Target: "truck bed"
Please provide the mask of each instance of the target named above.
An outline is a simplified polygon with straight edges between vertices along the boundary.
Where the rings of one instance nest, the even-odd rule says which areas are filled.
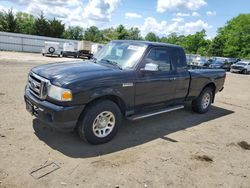
[[[213,69],[205,67],[191,66],[188,71],[189,71],[190,75],[190,85],[188,93],[187,98],[193,98],[199,96],[199,93],[202,91],[203,87],[210,83],[214,83],[215,91],[215,93],[223,89],[224,82],[225,80],[226,74],[225,70],[221,69]]]

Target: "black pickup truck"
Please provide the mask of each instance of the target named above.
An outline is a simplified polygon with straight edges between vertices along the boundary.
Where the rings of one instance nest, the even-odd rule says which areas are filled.
[[[46,124],[55,128],[68,131],[76,129],[81,138],[92,144],[100,144],[110,141],[116,134],[122,122],[122,117],[132,120],[136,120],[158,114],[180,109],[184,108],[184,103],[191,101],[194,112],[203,113],[208,111],[210,106],[214,101],[215,94],[223,89],[223,87],[226,75],[224,70],[220,69],[216,70],[212,69],[194,69],[192,70],[187,67],[186,58],[183,48],[174,45],[141,41],[134,41],[120,40],[108,43],[92,60],[81,62],[73,62],[55,63],[38,66],[32,69],[29,74],[24,96],[26,104],[26,109],[33,115]]]

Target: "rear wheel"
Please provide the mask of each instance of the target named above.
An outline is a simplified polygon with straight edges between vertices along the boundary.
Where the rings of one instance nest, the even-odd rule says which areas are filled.
[[[245,68],[245,71],[244,69],[242,73],[244,74],[248,74],[248,72]]]
[[[198,98],[193,101],[192,102],[192,107],[193,111],[197,112],[198,113],[206,113],[209,109],[211,105],[213,98],[213,89],[210,87],[206,87],[200,94]]]
[[[103,101],[99,101],[95,102],[86,108],[84,112],[81,116],[78,123],[78,132],[81,138],[88,142],[88,143],[95,144],[102,144],[107,142],[111,140],[116,135],[121,124],[122,118],[122,116],[119,108],[114,102],[107,100]]]

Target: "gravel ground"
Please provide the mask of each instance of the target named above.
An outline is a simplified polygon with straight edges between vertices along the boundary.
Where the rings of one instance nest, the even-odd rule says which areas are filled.
[[[133,122],[125,121],[117,136],[107,144],[95,146],[89,145],[80,140],[76,133],[64,133],[58,132],[43,124],[26,112],[23,98],[24,88],[30,68],[40,64],[59,61],[69,61],[74,59],[43,57],[39,54],[8,52],[0,52],[0,165],[0,187],[121,187],[200,187],[243,187],[250,188],[250,135],[250,75],[229,74],[228,72],[224,90],[216,96],[216,100],[211,109],[207,114],[200,115],[192,112],[189,106],[185,109]],[[37,180],[29,174],[34,170],[51,162],[55,162],[61,168]]]

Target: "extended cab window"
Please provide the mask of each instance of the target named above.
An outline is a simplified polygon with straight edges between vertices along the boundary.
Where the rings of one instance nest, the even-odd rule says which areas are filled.
[[[159,69],[159,71],[171,71],[171,65],[170,56],[166,48],[152,48],[145,58],[145,64],[150,63],[157,64]]]
[[[184,56],[185,53],[183,49],[173,48],[171,49],[169,49],[169,53],[170,51],[172,61],[171,61],[173,65],[176,70],[185,68],[186,66],[187,68],[186,58],[185,54]]]

